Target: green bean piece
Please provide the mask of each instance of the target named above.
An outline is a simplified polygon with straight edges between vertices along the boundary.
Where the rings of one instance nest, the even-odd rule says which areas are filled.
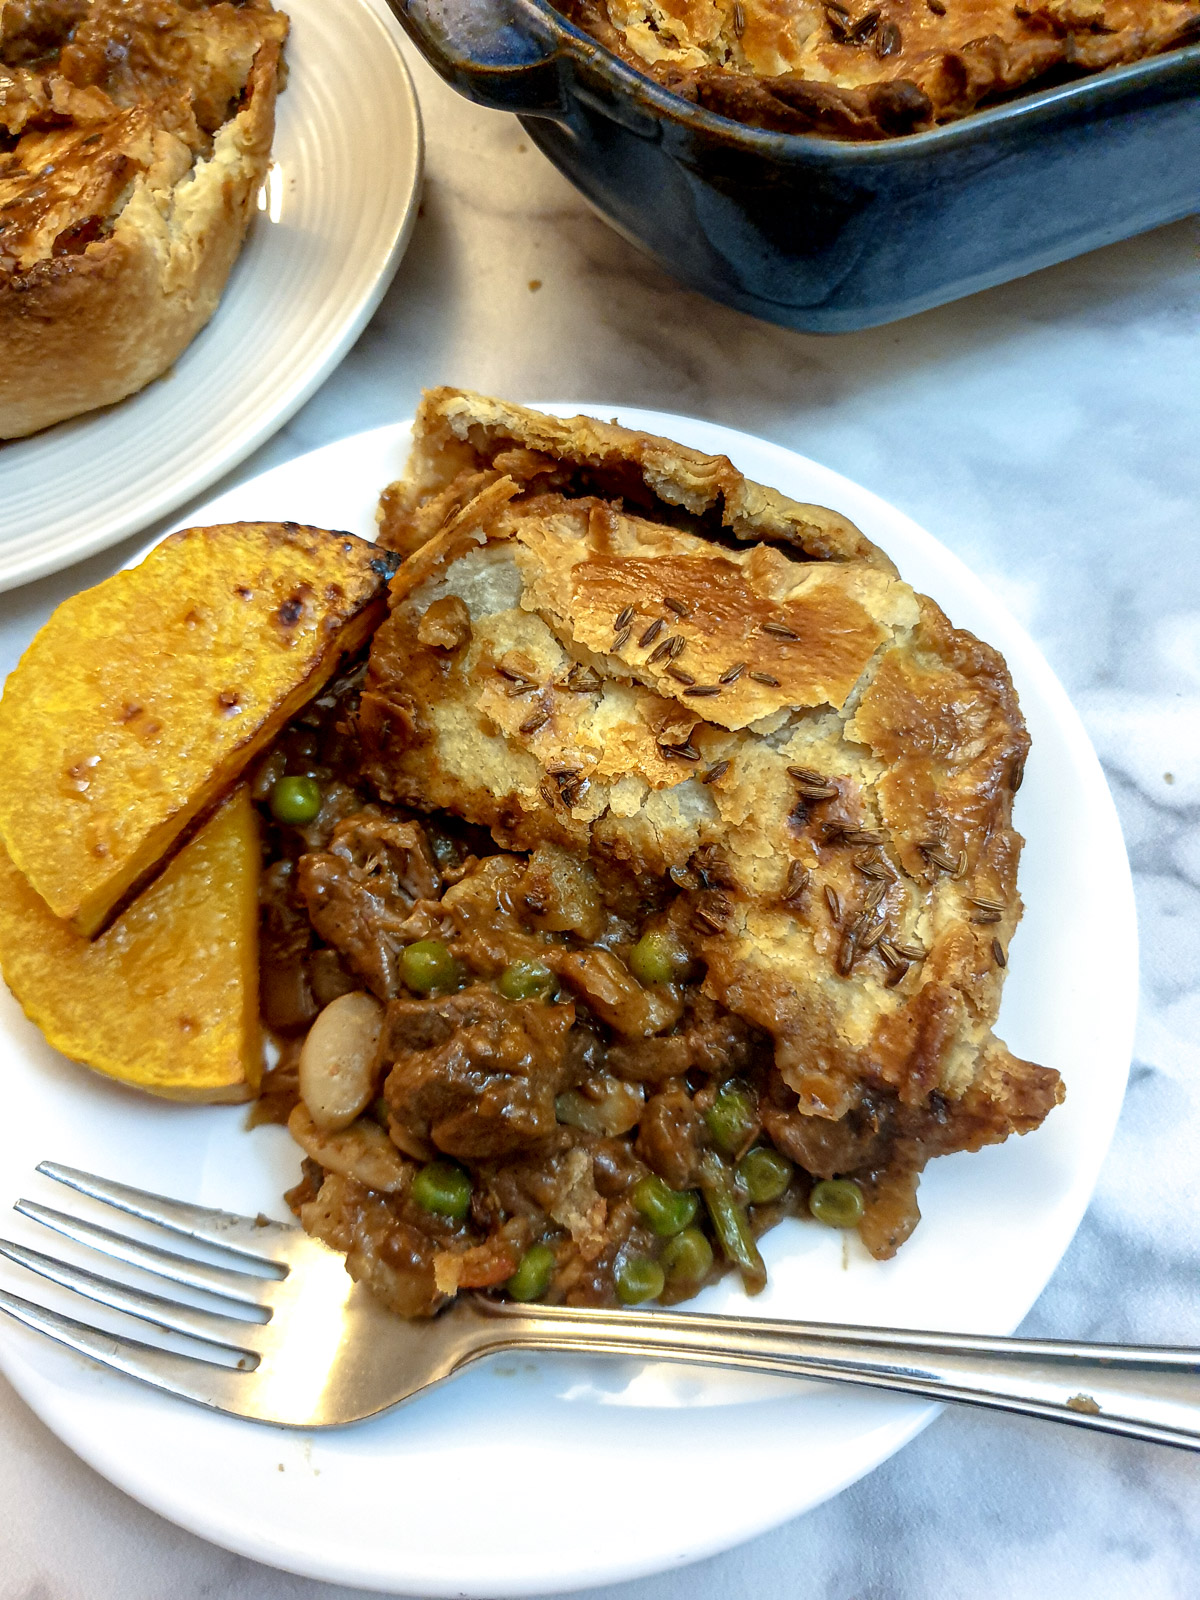
[[[818,1182],[813,1188],[809,1197],[809,1205],[812,1216],[827,1226],[843,1229],[853,1228],[861,1221],[865,1210],[865,1202],[861,1186],[852,1179],[834,1179]]]
[[[662,1291],[665,1285],[665,1274],[658,1262],[649,1257],[641,1255],[631,1255],[624,1258],[617,1267],[614,1276],[615,1287],[618,1298],[626,1305],[634,1305],[656,1298]]]
[[[748,1152],[737,1165],[736,1178],[749,1203],[754,1205],[771,1203],[780,1199],[789,1186],[794,1170],[791,1162],[776,1150],[767,1146],[757,1146]]]
[[[712,1104],[703,1114],[711,1138],[723,1155],[736,1156],[754,1135],[759,1126],[752,1098],[748,1090],[734,1082],[728,1082],[720,1088]]]
[[[285,825],[304,826],[315,820],[320,811],[322,800],[322,792],[319,784],[314,778],[306,776],[287,776],[279,778],[272,786],[269,795],[269,807],[275,819]]]
[[[628,964],[634,975],[644,987],[681,980],[690,965],[690,958],[686,949],[674,934],[667,930],[648,931],[631,949]]]
[[[699,1228],[687,1227],[667,1243],[660,1259],[668,1283],[673,1287],[698,1286],[706,1279],[713,1266],[713,1251],[708,1239]]]
[[[531,960],[519,960],[506,967],[497,981],[497,988],[502,996],[511,1001],[521,1001],[546,998],[555,986],[555,977],[548,967],[539,962]]]
[[[460,976],[458,964],[445,944],[437,940],[421,940],[405,947],[400,956],[400,976],[407,987],[415,993],[424,995],[445,992],[456,987]]]
[[[469,1174],[461,1167],[450,1161],[436,1160],[423,1166],[413,1179],[410,1193],[413,1200],[425,1210],[450,1220],[461,1221],[466,1217],[472,1199],[472,1183]]]
[[[539,1299],[548,1289],[556,1262],[555,1252],[547,1243],[536,1243],[525,1252],[516,1270],[505,1286],[510,1297],[522,1303]]]
[[[717,1239],[728,1260],[738,1268],[747,1294],[756,1294],[766,1285],[767,1273],[754,1239],[745,1208],[736,1199],[729,1171],[717,1156],[708,1151],[701,1161],[700,1184]]]
[[[629,1195],[635,1208],[657,1235],[667,1237],[677,1235],[693,1221],[698,1209],[698,1200],[694,1192],[674,1190],[657,1175],[646,1175],[635,1184]]]

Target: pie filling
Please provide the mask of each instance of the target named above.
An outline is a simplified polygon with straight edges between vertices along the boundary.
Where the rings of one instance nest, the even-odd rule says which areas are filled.
[[[1057,1075],[1033,1067],[1016,1100],[973,1091],[906,1104],[892,1083],[863,1077],[846,1112],[835,1120],[804,1114],[776,1065],[776,1041],[763,1026],[712,997],[704,955],[730,886],[720,851],[700,851],[687,870],[659,876],[582,858],[551,841],[522,852],[499,849],[489,833],[452,815],[381,803],[363,776],[357,726],[365,663],[360,663],[291,726],[257,774],[267,842],[262,935],[262,1003],[265,1023],[286,1042],[255,1119],[286,1120],[306,1154],[302,1181],[287,1196],[307,1230],[347,1256],[348,1270],[401,1316],[431,1315],[461,1289],[502,1289],[525,1270],[540,1299],[581,1306],[637,1301],[647,1285],[665,1305],[688,1298],[732,1267],[752,1294],[767,1281],[755,1240],[784,1216],[814,1214],[857,1230],[874,1257],[890,1257],[918,1223],[917,1177],[930,1157],[993,1143],[1037,1125],[1058,1098]],[[334,999],[365,988],[382,1006],[369,1103],[351,1126],[331,1132],[318,1127],[299,1096],[300,1035]],[[315,779],[322,795],[318,817],[302,828],[277,824],[265,799],[288,773]]]

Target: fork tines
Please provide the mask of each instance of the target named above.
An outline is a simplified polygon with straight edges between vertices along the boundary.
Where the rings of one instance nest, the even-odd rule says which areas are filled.
[[[0,1240],[0,1254],[22,1267],[103,1307],[205,1346],[202,1352],[181,1353],[89,1325],[0,1289],[0,1307],[22,1323],[103,1364],[190,1399],[222,1409],[234,1409],[231,1385],[258,1366],[274,1292],[289,1274],[287,1255],[302,1231],[292,1226],[181,1202],[46,1161],[36,1169],[45,1176],[168,1234],[213,1249],[225,1258],[219,1265],[154,1244],[31,1200],[18,1200],[17,1213],[113,1261],[157,1280],[158,1289],[144,1288],[10,1240]],[[210,1301],[207,1307],[159,1291],[177,1288],[197,1292]]]

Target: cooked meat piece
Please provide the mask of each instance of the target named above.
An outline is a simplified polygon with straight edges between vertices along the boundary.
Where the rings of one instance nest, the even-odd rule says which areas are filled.
[[[334,829],[328,851],[352,864],[377,886],[382,886],[394,898],[409,901],[436,897],[441,890],[441,878],[425,835],[417,824],[398,822],[383,815],[372,808],[367,808],[343,819]]]
[[[701,1116],[682,1084],[672,1084],[653,1096],[648,1102],[640,1123],[635,1149],[638,1156],[673,1188],[684,1191],[696,1183],[699,1158],[706,1143],[706,1130]]]
[[[627,1080],[653,1083],[684,1076],[689,1070],[724,1078],[744,1072],[752,1062],[771,1059],[769,1039],[738,1017],[722,1010],[704,996],[692,995],[684,1018],[672,1034],[613,1044],[607,1054],[606,1069]]]
[[[509,1003],[489,988],[479,984],[441,999],[392,1001],[387,1010],[380,1055],[388,1074],[384,1087],[394,1138],[410,1153],[429,1155],[436,1151],[464,1159],[483,1160],[534,1149],[557,1129],[554,1100],[564,1085],[567,1035],[574,1021],[573,1004]]]
[[[356,867],[327,852],[302,855],[299,865],[300,888],[309,910],[312,925],[323,939],[336,948],[352,970],[357,972],[376,996],[384,1001],[396,994],[398,953],[407,919],[407,908],[396,908],[385,892],[375,892]]]
[[[625,1193],[646,1173],[645,1165],[635,1154],[630,1141],[620,1138],[602,1138],[593,1142],[593,1162],[594,1180],[599,1193],[610,1199]]]
[[[814,1177],[825,1179],[871,1167],[883,1157],[889,1145],[894,1121],[891,1107],[880,1097],[865,1094],[859,1105],[837,1121],[805,1115],[795,1108],[795,1098],[775,1075],[778,1100],[791,1100],[793,1109],[783,1109],[769,1103],[759,1103],[764,1127],[775,1145]]]
[[[334,828],[329,850],[301,855],[298,866],[299,889],[316,932],[338,951],[378,998],[386,1000],[398,993],[397,963],[400,946],[426,935],[428,928],[411,920],[416,900],[434,897],[440,890],[440,876],[423,832],[417,824],[394,822],[374,812],[363,811],[346,818]]]

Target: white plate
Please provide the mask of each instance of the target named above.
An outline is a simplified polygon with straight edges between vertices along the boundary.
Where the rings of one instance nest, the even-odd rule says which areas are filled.
[[[293,415],[347,353],[381,299],[403,254],[416,214],[422,167],[422,133],[415,94],[399,48],[400,30],[382,0],[278,0],[293,22],[286,50],[290,81],[279,99],[272,165],[249,235],[216,313],[167,375],[128,400],[21,440],[0,442],[0,590],[12,587],[77,561],[170,513],[245,457]]]
[[[305,1436],[217,1417],[87,1366],[19,1328],[0,1328],[2,1367],[28,1402],[60,1437],[114,1483],[174,1521],[233,1550],[316,1578],[419,1596],[505,1596],[553,1592],[647,1574],[723,1549],[818,1503],[883,1461],[933,1417],[936,1407],[888,1396],[627,1362],[536,1358],[484,1366],[390,1414],[353,1428]],[[924,1221],[894,1262],[878,1264],[830,1230],[794,1220],[764,1241],[772,1284],[752,1305],[728,1284],[707,1292],[704,1305],[779,1315],[996,1333],[1012,1331],[1036,1298],[1075,1232],[1117,1119],[1131,1050],[1136,990],[1136,936],[1131,881],[1114,807],[1082,725],[1037,649],[981,582],[913,522],[847,479],[776,446],[711,424],[648,412],[622,411],[621,420],[730,456],[750,476],[846,513],[894,557],[904,575],[1006,654],[1034,740],[1017,819],[1028,840],[1020,877],[1028,909],[1014,944],[1000,1027],[1014,1050],[1059,1068],[1069,1097],[1035,1136],[933,1163],[920,1189]],[[5,992],[0,1017],[8,1097],[0,1137],[0,1205],[25,1192],[56,1203],[55,1187],[30,1175],[38,1159],[53,1158],[204,1203],[287,1216],[278,1196],[298,1168],[298,1154],[280,1128],[243,1133],[241,1110],[159,1104],[75,1069],[48,1049]],[[205,520],[293,518],[370,534],[377,490],[402,467],[410,430],[394,425],[342,441],[268,472],[207,506]]]

